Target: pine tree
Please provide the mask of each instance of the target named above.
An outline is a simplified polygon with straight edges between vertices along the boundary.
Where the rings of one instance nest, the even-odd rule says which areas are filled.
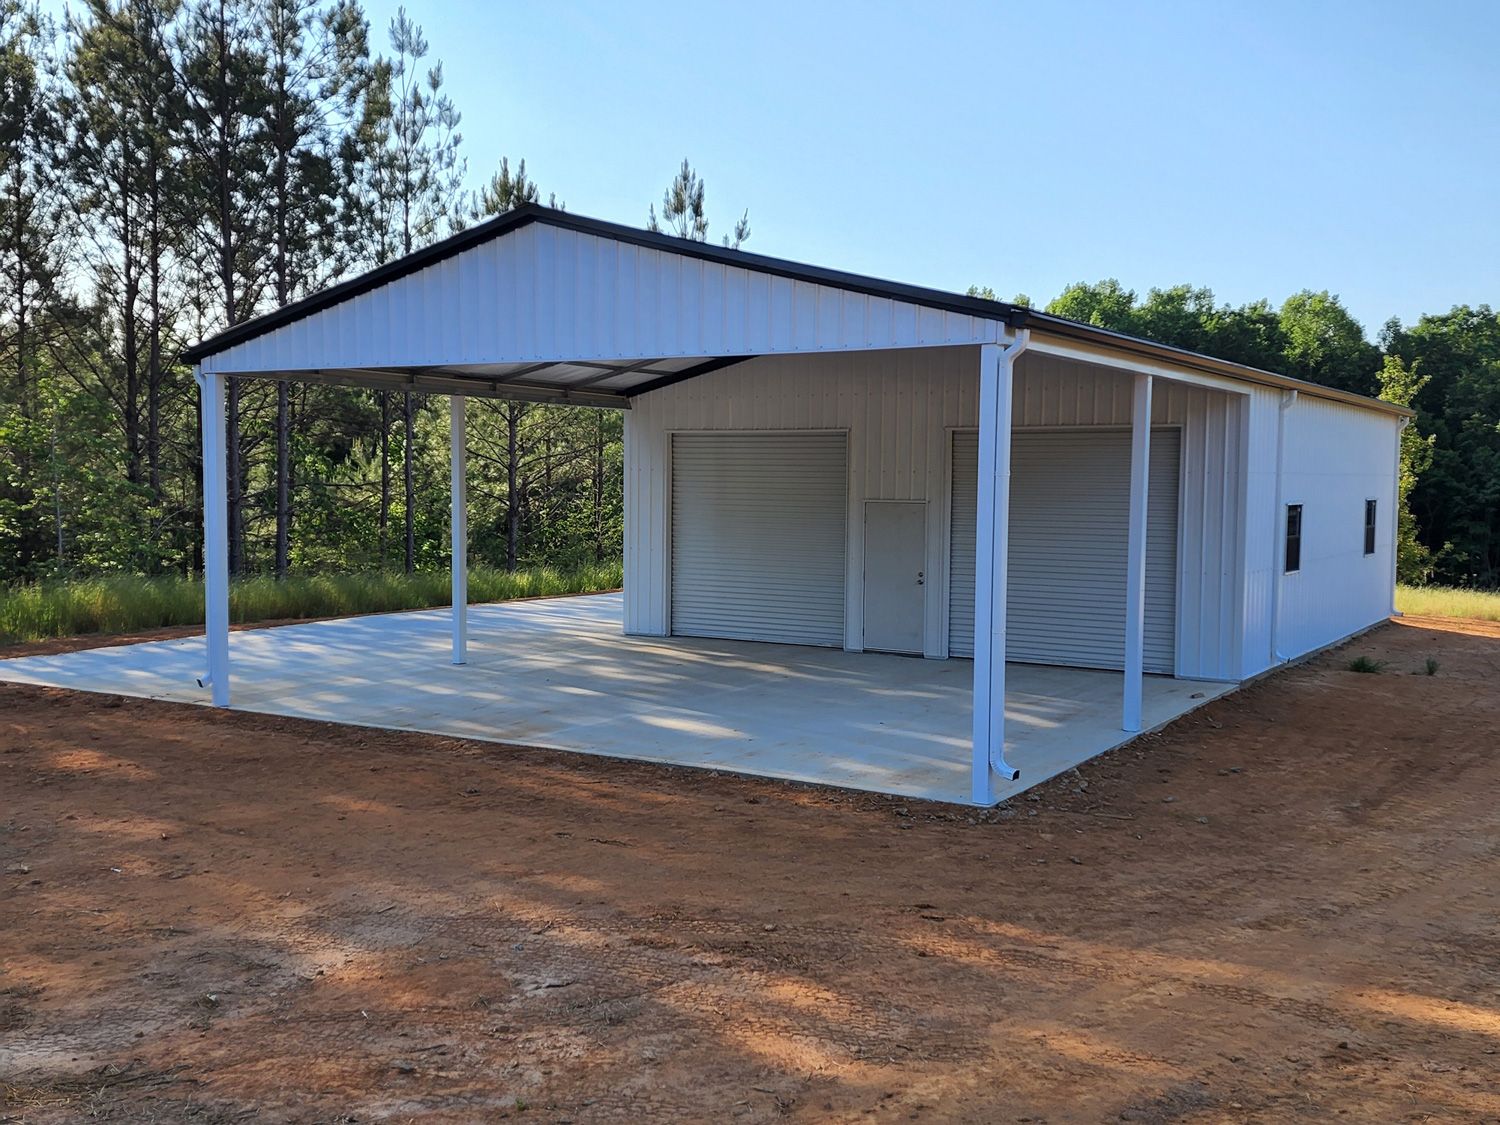
[[[67,66],[71,92],[65,102],[69,127],[68,160],[75,174],[72,204],[89,236],[81,244],[80,262],[87,271],[95,299],[105,303],[114,332],[101,352],[80,347],[68,350],[74,362],[82,359],[93,377],[78,380],[112,406],[124,436],[127,480],[133,487],[138,516],[159,534],[163,517],[161,426],[170,370],[163,344],[164,324],[172,318],[164,273],[176,248],[180,216],[174,206],[181,185],[176,173],[184,110],[168,39],[176,6],[173,0],[87,0],[84,18],[70,23],[74,43]],[[141,541],[151,552],[154,567],[156,533]]]
[[[62,130],[54,51],[55,29],[35,6],[12,0],[0,0],[0,360],[9,383],[0,399],[0,427],[7,433],[0,455],[15,467],[0,477],[0,573],[31,573],[47,554],[45,530],[38,509],[37,419],[41,363],[57,327],[60,308],[68,303],[60,283],[64,262],[60,248],[64,240]]]
[[[328,278],[327,263],[338,260],[339,185],[336,177],[337,143],[335,134],[355,105],[363,70],[367,26],[356,5],[346,1],[326,10],[313,0],[266,0],[263,52],[268,66],[263,124],[271,157],[268,184],[268,242],[271,248],[271,289],[275,304],[282,307]],[[274,573],[283,579],[289,571],[293,501],[292,433],[293,421],[291,385],[284,380],[277,382],[275,433],[275,526]]]
[[[514,209],[524,204],[539,202],[541,189],[527,174],[525,159],[520,159],[513,173],[508,158],[502,157],[498,170],[478,192],[471,192],[454,207],[450,222],[453,229],[457,230]],[[565,211],[566,205],[559,202],[555,193],[550,193],[547,206]]]
[[[197,0],[187,11],[179,33],[183,88],[188,107],[185,137],[192,173],[185,190],[192,193],[198,238],[196,264],[210,287],[202,309],[205,322],[223,328],[237,324],[256,309],[266,284],[265,226],[268,153],[264,124],[268,69],[257,39],[263,15],[253,0]],[[243,442],[242,380],[231,376],[227,381],[229,558],[231,573],[241,573],[247,566],[245,512],[246,452]]]
[[[441,62],[421,73],[420,64],[430,49],[422,31],[401,7],[390,25],[391,56],[379,71],[388,91],[384,144],[377,163],[378,194],[398,236],[401,255],[439,237],[465,170],[459,155],[459,114],[442,90],[443,80]],[[402,395],[403,421],[404,568],[409,573],[415,569],[415,431],[416,397],[409,390]],[[382,510],[389,511],[389,484],[383,488]],[[388,411],[383,411],[383,428],[388,422]],[[382,444],[388,443],[388,433],[382,433]]]
[[[648,210],[648,229],[654,232],[663,232],[694,241],[707,241],[709,225],[705,208],[706,185],[691,166],[686,157],[673,180],[664,193],[660,220],[653,204]],[[747,209],[736,223],[731,236],[725,236],[722,243],[727,247],[738,250],[749,237],[751,232]]]

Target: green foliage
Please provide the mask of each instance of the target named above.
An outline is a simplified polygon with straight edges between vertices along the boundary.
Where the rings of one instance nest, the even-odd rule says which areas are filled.
[[[705,184],[685,157],[674,179],[664,192],[660,219],[653,204],[648,210],[648,229],[654,232],[666,232],[682,238],[703,242],[707,240],[708,224],[705,207]],[[735,224],[732,234],[724,237],[723,245],[737,250],[751,235],[747,209]]]
[[[1151,290],[1144,302],[1113,278],[1097,283],[1072,285],[1046,308],[1051,313],[1357,393],[1374,394],[1416,410],[1417,417],[1402,435],[1397,567],[1403,581],[1493,587],[1500,584],[1500,319],[1488,306],[1456,307],[1447,315],[1425,316],[1409,330],[1394,321],[1385,327],[1380,348],[1366,341],[1363,329],[1331,293],[1305,290],[1288,298],[1277,311],[1263,300],[1237,307],[1215,304],[1210,290],[1186,286]]]
[[[1135,334],[1137,330],[1135,292],[1124,288],[1117,279],[1110,278],[1095,284],[1077,283],[1071,285],[1045,307],[1045,312],[1080,322],[1111,330]]]
[[[1488,306],[1456,306],[1449,313],[1424,316],[1409,329],[1393,321],[1381,336],[1387,353],[1399,358],[1408,370],[1420,372],[1423,380],[1412,401],[1417,411],[1416,428],[1432,440],[1431,464],[1411,490],[1410,504],[1420,541],[1432,553],[1432,578],[1442,584],[1492,588],[1500,584],[1500,317]]]
[[[116,575],[85,579],[22,585],[0,591],[0,644],[93,633],[113,634],[203,623],[203,587],[196,579]],[[231,621],[243,623],[429,608],[451,605],[449,574],[444,570],[409,575],[385,572],[297,577],[279,581],[265,575],[238,580],[231,584]],[[483,567],[470,569],[470,602],[479,603],[534,597],[598,592],[620,588],[622,567],[616,562],[568,569],[541,567],[509,572]]]
[[[389,55],[371,59],[367,21],[356,0],[82,0],[66,18],[62,41],[31,0],[0,0],[0,537],[0,583],[114,574],[183,575],[201,566],[197,394],[178,349],[194,340],[447,233],[457,223],[456,188],[463,169],[457,114],[421,29],[402,10],[391,23]],[[413,566],[434,571],[447,565],[447,403],[415,396],[407,441],[403,397],[304,384],[230,380],[231,553],[237,573],[344,573],[385,568],[403,556],[403,528],[410,517]],[[475,558],[511,567],[608,563],[621,549],[621,420],[578,409],[519,407],[515,443],[507,443],[497,407],[473,405]],[[506,162],[472,204],[475,218],[539,197],[523,163]],[[413,490],[402,487],[409,459]]]
[[[1377,392],[1377,374],[1380,368],[1380,351],[1366,340],[1363,327],[1345,310],[1337,297],[1328,293],[1305,290],[1290,297],[1283,303],[1280,313],[1280,326],[1285,339],[1282,373],[1372,397]]]
[[[1376,660],[1367,656],[1361,655],[1351,660],[1347,666],[1348,670],[1358,673],[1371,674],[1377,674],[1383,671],[1387,666],[1387,662]]]
[[[502,157],[499,168],[477,193],[470,193],[455,206],[451,221],[452,229],[459,230],[469,225],[510,211],[521,205],[538,202],[541,188],[528,176],[525,159],[519,160],[513,173],[508,157]],[[553,192],[548,199],[548,207],[566,210],[565,204],[560,203]]]
[[[479,193],[463,195],[460,116],[420,27],[402,9],[390,24],[388,53],[372,58],[368,22],[357,0],[79,0],[56,27],[36,0],[0,0],[0,582],[117,573],[188,574],[200,568],[196,391],[178,353],[183,345],[488,216],[542,197],[524,162],[504,160]],[[1304,289],[1281,303],[1221,304],[1206,286],[1176,285],[1138,293],[1114,279],[1072,285],[1045,307],[1060,316],[1411,405],[1418,417],[1403,437],[1398,565],[1403,579],[1500,587],[1500,318],[1483,304],[1386,326],[1378,349],[1332,293]],[[364,572],[396,564],[410,523],[410,566],[433,571],[446,565],[447,404],[415,396],[231,380],[231,551],[237,573]],[[471,522],[476,558],[507,568],[604,563],[621,552],[622,419],[577,408],[471,404]],[[705,182],[685,160],[649,217],[652,228],[708,240]],[[746,212],[723,242],[740,246],[750,234]],[[971,287],[970,295],[995,300],[993,288]]]
[[[437,237],[463,178],[465,164],[460,155],[459,112],[443,90],[442,62],[436,62],[424,72],[419,67],[430,51],[423,32],[400,7],[389,28],[392,56],[377,63],[375,80],[383,86],[383,142],[376,165],[380,195],[392,205],[392,226],[400,234],[399,253],[407,253]]]
[[[1440,668],[1439,662],[1434,658],[1429,657],[1425,660],[1424,665],[1423,674],[1430,677],[1436,675]]]
[[[1418,538],[1416,522],[1410,506],[1410,496],[1420,476],[1430,468],[1433,458],[1434,438],[1423,436],[1417,424],[1408,424],[1401,434],[1398,486],[1397,571],[1399,581],[1419,584],[1430,580],[1432,567],[1431,553]],[[1403,363],[1399,356],[1387,355],[1379,378],[1381,399],[1409,408],[1428,381]]]
[[[967,296],[993,301],[1000,301],[993,287],[988,286],[970,285],[966,292]],[[1032,298],[1024,293],[1017,293],[1008,303],[1022,307],[1029,308],[1033,306]]]

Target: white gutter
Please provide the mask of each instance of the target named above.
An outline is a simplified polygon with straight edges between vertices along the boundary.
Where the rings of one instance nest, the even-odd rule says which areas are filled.
[[[975,770],[973,799],[980,804],[992,803],[991,781],[985,768],[1007,781],[1016,781],[1021,775],[1004,757],[1005,703],[1006,598],[1002,595],[1008,584],[1010,470],[1014,364],[1030,343],[1030,331],[1018,328],[1011,342],[998,350],[996,379],[991,383],[981,371],[980,467],[978,486],[978,531],[980,551],[990,559],[988,582],[976,583],[976,628],[986,631],[983,639],[976,630],[974,713]],[[985,429],[993,430],[994,450],[987,465],[985,455]]]
[[[1004,417],[1008,428],[1013,426],[1012,412],[1014,399],[1014,363],[1030,344],[1031,334],[1028,329],[1018,329],[1013,341],[1000,352],[1001,367],[1008,373],[1004,383],[1009,389],[1010,401],[1005,408]],[[1003,718],[1005,703],[1003,689],[1000,704],[1002,719],[1002,737],[990,747],[990,761],[996,773],[1003,778],[1013,781],[1020,779],[1020,770],[1010,765],[1004,756]],[[1010,441],[1007,433],[1006,447],[1007,452],[1004,476],[1006,495],[1003,507],[1005,522],[997,531],[997,535],[1005,545],[1002,557],[1008,592],[1009,527]],[[1003,619],[1007,613],[1007,599],[994,608]],[[998,657],[1001,669],[1005,667],[1006,654],[1003,645]],[[991,659],[996,659],[997,655],[992,650]],[[1009,634],[1006,627],[1001,636]]]
[[[1281,613],[1285,572],[1285,548],[1286,528],[1284,482],[1285,432],[1287,411],[1297,401],[1299,390],[1283,390],[1279,406],[1277,434],[1275,501],[1275,525],[1278,530],[1272,535],[1272,592],[1270,647],[1272,665],[1286,663],[1289,658],[1280,652]]]

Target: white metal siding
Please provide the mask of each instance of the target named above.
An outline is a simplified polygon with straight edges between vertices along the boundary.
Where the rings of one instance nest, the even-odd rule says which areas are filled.
[[[205,371],[240,372],[544,361],[636,359],[834,351],[994,342],[1004,334],[999,322],[619,242],[606,237],[534,223],[204,359]]]
[[[1245,581],[1242,608],[1242,654],[1239,674],[1245,678],[1271,667],[1271,625],[1274,589],[1280,575],[1280,524],[1276,510],[1277,438],[1279,391],[1256,388],[1248,402],[1247,447],[1248,465],[1244,494]]]
[[[974,653],[975,587],[977,519],[978,430],[954,432],[952,440],[949,601],[949,656],[972,658]]]
[[[924,653],[932,658],[947,656],[950,619],[948,594],[950,433],[978,425],[978,348],[966,347],[760,358],[636,398],[625,418],[625,630],[631,634],[662,635],[670,626],[670,436],[673,431],[840,429],[849,431],[849,493],[845,629],[845,648],[859,650],[863,636],[863,505],[867,499],[929,500],[927,571],[930,583]],[[1193,607],[1193,617],[1179,620],[1177,675],[1229,679],[1240,676],[1239,614],[1242,598],[1238,568],[1243,505],[1241,398],[1160,380],[1154,396],[1153,422],[1181,428],[1183,477],[1180,604]],[[1129,425],[1130,376],[1091,365],[1028,352],[1019,362],[1015,387],[1016,426]]]
[[[669,630],[670,600],[669,470],[672,432],[768,430],[847,430],[849,463],[846,558],[845,648],[859,650],[863,642],[864,503],[868,500],[926,500],[931,504],[926,557],[929,582],[923,652],[936,658],[946,654],[946,472],[949,428],[974,425],[977,418],[978,369],[977,348],[947,348],[758,359],[639,397],[625,417],[625,537],[626,633],[659,636]]]
[[[1228,394],[1158,378],[1153,393],[1153,425],[1178,425],[1181,433],[1181,527],[1176,662],[1179,676],[1231,680],[1241,677],[1244,534],[1247,395]],[[1020,358],[1015,386],[1014,423],[1017,428],[1071,426],[1129,426],[1132,386],[1131,377],[1091,364],[1030,351]]]
[[[1012,450],[1010,553],[1007,611],[1007,660],[1106,668],[1123,667],[1130,436],[1128,430],[1080,430],[1014,434]],[[1152,436],[1148,517],[1145,670],[1172,674],[1175,662],[1180,440],[1176,429],[1156,429]],[[958,514],[962,504],[972,511],[977,470],[977,434],[954,435],[954,529],[950,653],[971,657],[973,650],[973,523]]]
[[[1284,503],[1303,505],[1301,567],[1297,573],[1281,576],[1284,512],[1272,512],[1275,575],[1283,584],[1279,646],[1283,657],[1298,657],[1384,619],[1391,612],[1394,537],[1393,500],[1397,420],[1386,415],[1301,395],[1286,413]],[[1367,499],[1377,500],[1376,551],[1370,556],[1363,553],[1364,506]]]
[[[847,474],[846,438],[843,433],[678,433],[672,442],[672,630],[674,634],[838,646],[844,643],[845,562]]]

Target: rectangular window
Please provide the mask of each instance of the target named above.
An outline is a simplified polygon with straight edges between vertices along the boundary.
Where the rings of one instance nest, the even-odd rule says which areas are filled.
[[[1286,512],[1285,555],[1285,573],[1293,573],[1300,570],[1302,526],[1302,514],[1303,506],[1299,504],[1288,504]]]
[[[1377,500],[1368,498],[1365,502],[1364,523],[1364,554],[1367,556],[1375,554],[1376,544]]]

